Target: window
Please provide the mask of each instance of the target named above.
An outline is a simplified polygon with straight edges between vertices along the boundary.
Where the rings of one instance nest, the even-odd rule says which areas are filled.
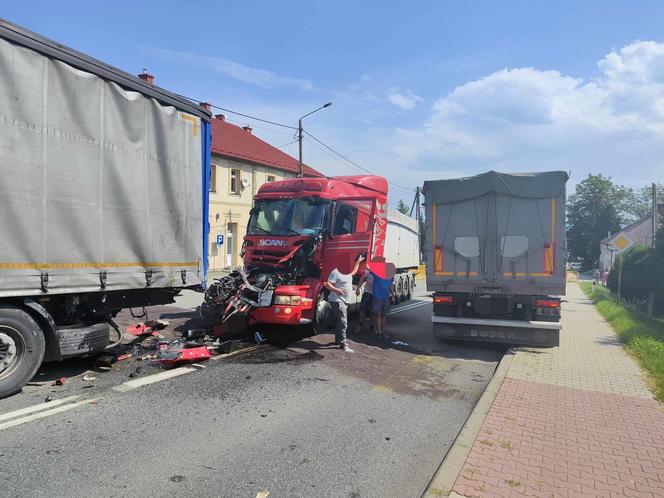
[[[267,182],[274,182],[276,178],[275,177],[274,175],[267,175]]]
[[[454,248],[457,253],[464,257],[469,258],[477,258],[480,254],[479,241],[478,237],[474,236],[468,237],[456,237],[454,240]]]
[[[229,186],[231,194],[239,194],[240,176],[240,169],[231,169],[230,172],[230,186]]]
[[[348,204],[341,203],[338,206],[332,235],[341,235],[354,233],[355,229],[358,212],[356,208]]]
[[[524,235],[509,235],[507,236],[502,236],[500,241],[501,247],[502,257],[509,258],[514,258],[523,255],[528,249],[528,238]]]
[[[217,174],[217,166],[215,165],[211,165],[210,174],[209,187],[209,191],[212,192],[216,192],[217,190],[216,186]]]

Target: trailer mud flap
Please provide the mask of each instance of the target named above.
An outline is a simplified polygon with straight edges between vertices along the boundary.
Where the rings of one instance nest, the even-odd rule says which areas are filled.
[[[507,344],[538,347],[554,347],[559,345],[560,324],[556,323],[547,324],[543,327],[538,327],[531,322],[527,326],[506,324],[486,323],[477,323],[481,320],[473,320],[469,323],[462,323],[460,319],[456,324],[436,320],[444,317],[437,317],[433,316],[433,328],[434,338],[445,340],[457,340]]]

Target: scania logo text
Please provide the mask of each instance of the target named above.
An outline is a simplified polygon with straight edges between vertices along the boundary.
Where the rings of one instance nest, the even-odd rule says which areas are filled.
[[[260,239],[258,242],[258,246],[264,247],[265,246],[283,247],[287,247],[289,243],[285,240],[271,239]]]

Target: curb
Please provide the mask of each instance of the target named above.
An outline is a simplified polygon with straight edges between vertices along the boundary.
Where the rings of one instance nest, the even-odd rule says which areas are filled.
[[[473,444],[506,376],[514,356],[516,352],[514,348],[509,348],[498,365],[493,376],[446,454],[441,464],[422,495],[424,497],[439,497],[446,496],[462,498],[462,496],[452,491],[453,487],[472,448]]]

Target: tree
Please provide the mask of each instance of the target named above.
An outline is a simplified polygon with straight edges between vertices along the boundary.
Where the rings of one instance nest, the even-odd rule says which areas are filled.
[[[633,192],[632,197],[628,199],[627,208],[628,214],[632,217],[632,221],[635,221],[649,215],[652,211],[652,185],[646,185]],[[656,186],[658,202],[664,201],[664,184],[658,183]]]
[[[399,199],[397,210],[402,213],[408,215],[410,214],[410,208],[406,205],[402,199]]]
[[[607,237],[609,233],[617,232],[627,220],[634,194],[629,190],[612,182],[611,178],[599,175],[590,175],[576,186],[575,193],[569,197],[567,208],[567,221],[569,227],[567,233],[568,249],[572,257],[583,259],[583,269],[591,269],[598,262],[600,254],[600,241]]]

